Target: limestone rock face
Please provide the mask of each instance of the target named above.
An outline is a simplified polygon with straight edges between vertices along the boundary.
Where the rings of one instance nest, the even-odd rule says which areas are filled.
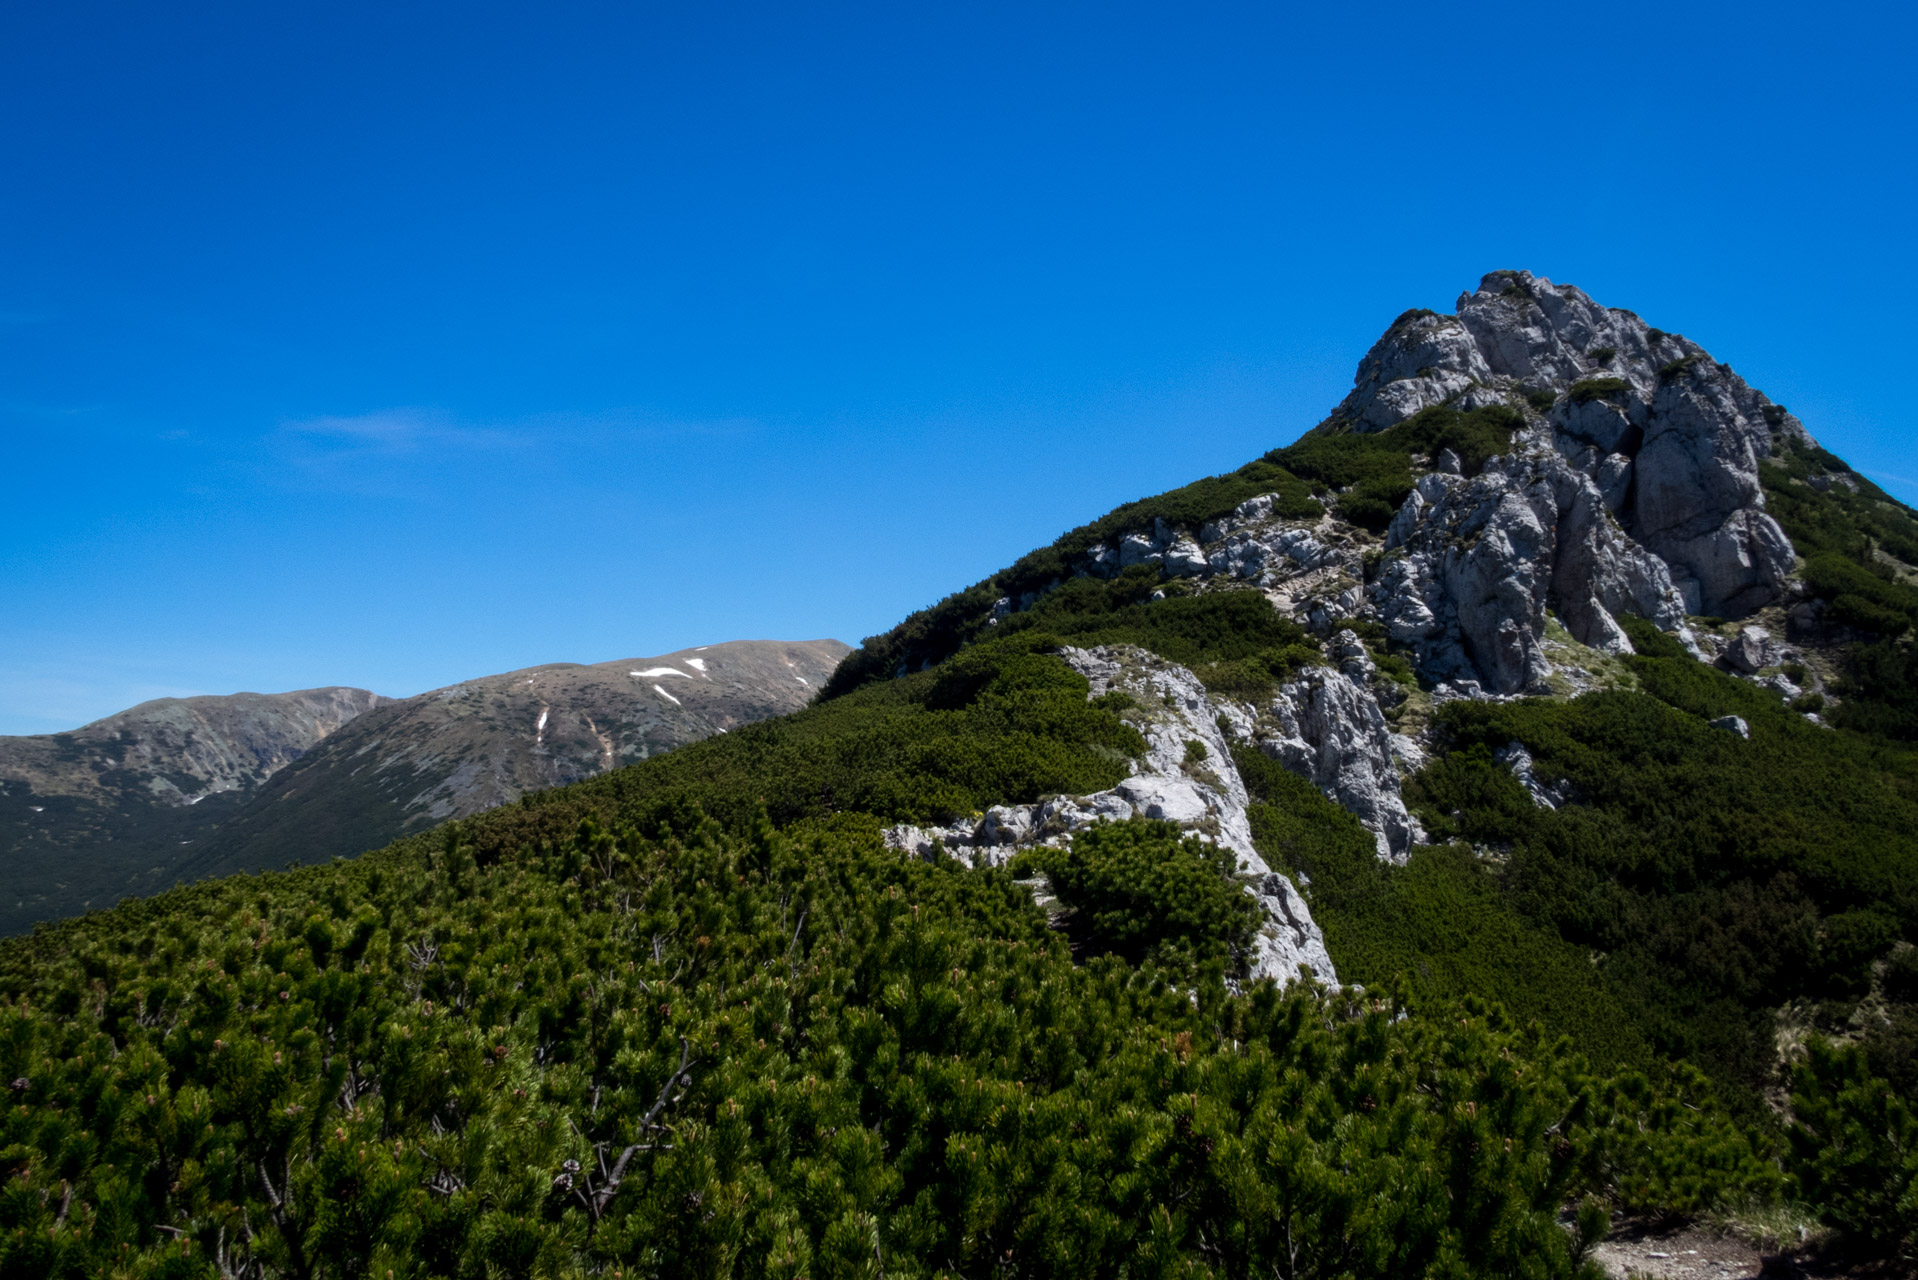
[[[1097,821],[1122,821],[1136,816],[1174,822],[1231,851],[1266,915],[1250,964],[1250,977],[1293,981],[1303,965],[1318,981],[1337,983],[1337,975],[1307,904],[1289,878],[1271,868],[1255,850],[1246,813],[1248,797],[1220,723],[1251,723],[1243,709],[1217,706],[1191,671],[1132,646],[1103,646],[1092,649],[1064,648],[1061,656],[1090,681],[1092,698],[1119,688],[1133,695],[1135,708],[1125,714],[1148,741],[1147,753],[1134,774],[1109,791],[1081,797],[1059,797],[1028,806],[995,806],[981,821],[942,828],[895,826],[885,833],[888,845],[924,856],[936,841],[976,866],[1003,865],[1022,847],[1063,844],[1074,832]],[[1189,746],[1196,741],[1204,751],[1199,759]]]
[[[1547,416],[1560,452],[1593,482],[1605,507],[1635,541],[1662,559],[1689,612],[1739,617],[1775,601],[1794,560],[1789,542],[1765,509],[1757,468],[1782,442],[1812,443],[1802,424],[1692,342],[1651,328],[1631,312],[1600,306],[1578,289],[1507,270],[1484,277],[1477,290],[1460,297],[1455,318],[1425,314],[1402,317],[1363,360],[1354,389],[1333,415],[1358,430],[1382,430],[1433,404],[1517,403],[1518,392],[1549,393],[1557,397]]]
[[[1271,708],[1273,724],[1256,739],[1258,748],[1309,780],[1358,818],[1374,834],[1380,858],[1402,864],[1424,834],[1402,801],[1392,733],[1374,696],[1349,673],[1315,665],[1284,685]],[[1349,630],[1339,638],[1350,642],[1339,647],[1365,650]]]
[[[1488,465],[1471,481],[1437,472],[1423,478],[1387,531],[1389,554],[1369,592],[1392,638],[1415,645],[1421,667],[1431,678],[1499,694],[1544,692],[1551,667],[1543,652],[1546,609],[1553,608],[1577,641],[1608,652],[1630,652],[1630,644],[1613,616],[1622,611],[1646,617],[1668,631],[1682,627],[1686,613],[1664,563],[1627,537],[1611,516],[1596,482],[1573,467],[1556,449],[1534,443]]]
[[[1776,661],[1776,651],[1768,631],[1758,627],[1745,627],[1727,647],[1724,656],[1731,666],[1744,674],[1753,674]]]
[[[1491,372],[1461,319],[1424,312],[1407,312],[1374,346],[1359,365],[1355,390],[1346,402],[1353,410],[1349,416],[1371,431],[1386,428],[1428,407],[1439,405],[1491,379]]]
[[[1749,725],[1743,718],[1735,715],[1728,715],[1710,721],[1711,727],[1736,734],[1740,738],[1748,739],[1750,735]]]
[[[1657,388],[1644,443],[1634,461],[1636,494],[1631,523],[1637,538],[1671,565],[1692,612],[1739,617],[1775,600],[1794,562],[1791,544],[1775,521],[1766,513],[1756,464],[1770,453],[1769,434],[1741,413],[1727,377],[1685,372]]]

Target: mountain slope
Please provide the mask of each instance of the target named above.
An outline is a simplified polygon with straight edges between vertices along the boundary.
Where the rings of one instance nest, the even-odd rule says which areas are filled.
[[[1909,743],[1918,520],[1819,449],[1793,418],[1687,342],[1525,272],[1496,272],[1448,318],[1408,312],[1368,355],[1352,395],[1318,430],[1233,472],[1125,506],[864,643],[806,708],[440,826],[348,863],[211,882],[0,943],[0,1077],[19,1071],[0,1129],[16,1165],[3,1262],[37,1274],[86,1274],[110,1264],[308,1274],[1581,1276],[1611,1214],[1768,1214],[1792,1230],[1817,1215],[1860,1257],[1910,1258],[1918,1238],[1918,754]]]
[[[485,677],[383,705],[280,773],[180,865],[190,878],[360,853],[440,822],[516,801],[524,793],[574,782],[767,717],[799,709],[822,687],[849,648],[834,639],[804,642],[740,641],[594,665],[552,664]]]
[[[32,922],[108,904],[127,893],[154,892],[172,882],[181,849],[204,835],[237,810],[273,774],[367,711],[389,700],[361,689],[326,688],[274,695],[248,694],[153,700],[66,733],[0,738],[0,931],[13,932]]]

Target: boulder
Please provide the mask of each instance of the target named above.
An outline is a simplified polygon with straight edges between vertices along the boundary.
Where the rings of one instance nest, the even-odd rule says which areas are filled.
[[[1746,674],[1753,674],[1777,661],[1776,652],[1769,631],[1755,626],[1746,626],[1727,647],[1724,654],[1725,660],[1735,669]]]

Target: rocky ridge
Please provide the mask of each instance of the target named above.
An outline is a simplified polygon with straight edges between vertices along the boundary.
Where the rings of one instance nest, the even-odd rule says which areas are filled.
[[[1266,915],[1248,965],[1250,976],[1292,981],[1303,967],[1319,980],[1335,984],[1338,977],[1305,901],[1289,878],[1273,870],[1255,849],[1247,816],[1248,794],[1231,754],[1229,735],[1242,739],[1255,737],[1260,717],[1248,708],[1212,699],[1193,672],[1132,645],[1063,649],[1063,658],[1090,682],[1092,698],[1122,691],[1130,701],[1119,714],[1140,731],[1148,745],[1146,757],[1134,762],[1134,773],[1110,790],[1086,796],[1060,796],[1036,804],[992,807],[979,819],[941,828],[895,826],[885,833],[888,845],[922,856],[931,856],[936,845],[976,866],[1001,866],[1024,847],[1061,844],[1075,831],[1093,823],[1141,817],[1178,823],[1235,854],[1246,889],[1259,901]]]
[[[1134,565],[1155,564],[1179,591],[1258,588],[1279,612],[1318,633],[1332,662],[1299,671],[1264,709],[1209,702],[1189,671],[1173,680],[1201,718],[1217,717],[1355,814],[1373,834],[1382,857],[1401,861],[1422,836],[1400,797],[1400,773],[1423,758],[1409,704],[1578,692],[1602,683],[1606,658],[1633,652],[1620,616],[1644,617],[1701,656],[1792,698],[1799,686],[1766,667],[1788,657],[1763,627],[1747,627],[1730,641],[1702,624],[1783,610],[1797,590],[1792,544],[1766,510],[1758,464],[1788,446],[1817,447],[1798,420],[1691,341],[1524,271],[1496,271],[1459,299],[1454,316],[1416,310],[1399,317],[1361,362],[1353,390],[1315,433],[1383,431],[1437,405],[1469,410],[1502,404],[1522,416],[1509,449],[1469,474],[1450,450],[1418,460],[1419,481],[1381,536],[1327,512],[1310,520],[1283,517],[1280,494],[1260,495],[1193,529],[1157,520],[1089,547],[1068,561],[1069,575],[1112,578]],[[1112,792],[989,815],[970,827],[900,836],[907,847],[937,839],[974,852],[1059,836],[1075,822],[1161,810],[1237,849],[1229,781],[1187,805],[1150,800],[1152,786],[1170,796],[1196,784],[1160,760]],[[1352,627],[1375,624],[1411,657],[1424,693],[1386,674]],[[1050,587],[996,601],[988,625],[1032,607]],[[1516,743],[1507,764],[1529,777],[1529,755]],[[1531,779],[1527,788],[1541,805],[1562,802]]]
[[[333,687],[278,694],[246,694],[157,699],[64,733],[0,738],[0,931],[15,931],[36,920],[110,903],[126,893],[164,888],[184,851],[239,811],[271,777],[358,718],[390,701],[363,689]]]
[[[41,797],[104,797],[132,784],[163,805],[193,805],[217,795],[256,786],[358,716],[390,700],[357,688],[330,687],[271,695],[250,693],[152,700],[65,733],[0,738],[0,787],[25,789]]]

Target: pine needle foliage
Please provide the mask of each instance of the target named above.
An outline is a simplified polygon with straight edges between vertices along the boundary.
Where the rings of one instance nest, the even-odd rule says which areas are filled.
[[[1230,851],[1190,836],[1171,823],[1140,820],[1092,827],[1063,849],[1038,848],[1014,860],[1014,874],[1041,872],[1069,915],[1066,928],[1081,955],[1116,954],[1134,965],[1150,962],[1171,973],[1189,975],[1214,968],[1241,978],[1262,912],[1237,882],[1235,858]]]
[[[1517,911],[1600,958],[1598,972],[1647,1040],[1664,1056],[1694,1060],[1725,1080],[1756,1091],[1772,1076],[1772,1011],[1789,1000],[1852,1001],[1870,990],[1874,965],[1918,922],[1918,758],[1874,740],[1811,725],[1770,694],[1696,662],[1676,642],[1634,619],[1630,631],[1640,655],[1628,660],[1646,693],[1595,693],[1569,702],[1451,703],[1439,715],[1447,748],[1408,790],[1433,835],[1506,850],[1499,876]],[[1534,803],[1495,755],[1514,740],[1525,744],[1541,782],[1567,785],[1575,801],[1550,810]],[[1712,719],[1736,714],[1750,725],[1750,740],[1711,727]]]
[[[845,821],[734,836],[710,819],[665,842],[590,823],[536,857],[479,865],[453,828],[440,848],[179,890],[0,945],[0,1071],[13,1081],[0,1135],[10,1172],[0,1204],[0,1274],[44,1276],[659,1276],[1590,1275],[1554,1215],[1579,1194],[1656,1182],[1661,1166],[1763,1177],[1762,1165],[1704,1113],[1593,1073],[1566,1048],[1474,1001],[1414,1013],[1392,996],[1259,986],[1229,995],[1215,961],[1186,976],[1111,954],[1080,964],[1010,874],[907,859],[879,845],[873,826]],[[1165,837],[1145,828],[1082,853],[1091,862]]]

